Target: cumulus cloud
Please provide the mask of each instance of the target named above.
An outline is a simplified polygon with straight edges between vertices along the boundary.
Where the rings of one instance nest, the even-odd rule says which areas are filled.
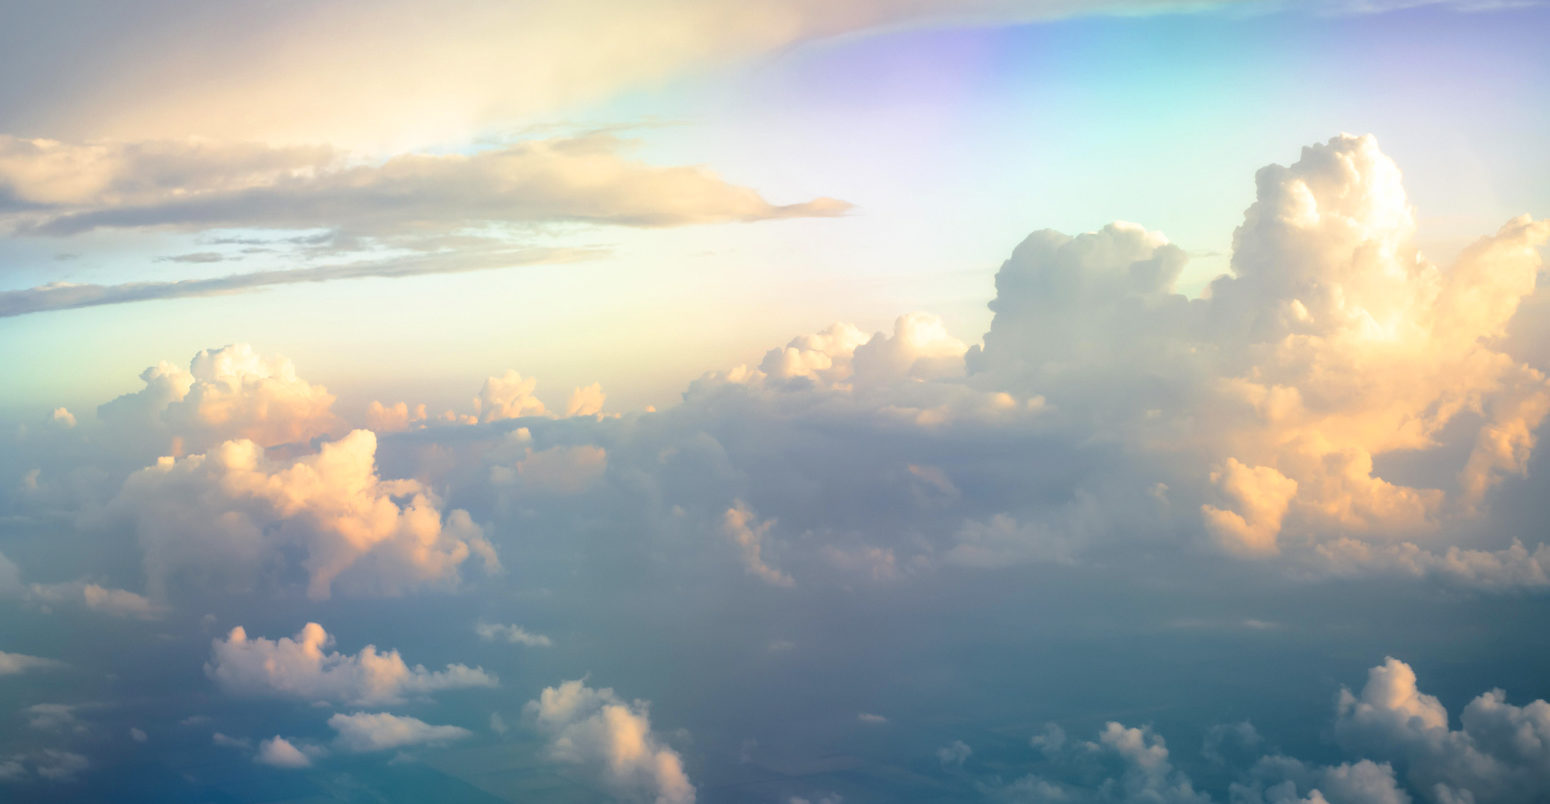
[[[593,445],[554,446],[536,451],[524,446],[524,455],[510,466],[498,464],[491,468],[491,481],[497,485],[518,487],[525,493],[564,495],[578,494],[591,486],[607,472],[607,453],[604,448]]]
[[[944,766],[953,767],[962,767],[973,752],[970,746],[961,740],[954,740],[953,742],[940,748],[935,752],[937,758]]]
[[[85,755],[58,749],[44,749],[32,753],[0,757],[0,782],[15,782],[33,778],[51,782],[71,782],[91,767],[91,763]]]
[[[1550,387],[1541,371],[1513,359],[1495,345],[1523,298],[1533,291],[1540,262],[1536,248],[1550,239],[1550,223],[1521,216],[1469,248],[1446,270],[1427,261],[1414,246],[1416,223],[1397,168],[1372,138],[1344,135],[1305,149],[1298,163],[1260,170],[1255,201],[1235,235],[1231,274],[1215,279],[1206,298],[1190,300],[1172,290],[1187,255],[1160,235],[1124,223],[1075,237],[1039,231],[1020,244],[998,274],[991,330],[966,356],[974,383],[1011,390],[1038,391],[1067,426],[1120,436],[1135,451],[1170,457],[1178,469],[1157,479],[1179,489],[1206,482],[1208,493],[1198,506],[1203,530],[1229,552],[1252,556],[1276,554],[1290,537],[1305,561],[1316,554],[1303,546],[1375,532],[1430,537],[1445,520],[1477,509],[1500,478],[1521,473],[1550,403]],[[1452,489],[1413,487],[1386,480],[1374,472],[1375,455],[1437,448],[1448,424],[1471,418],[1481,420]]]
[[[1520,707],[1507,702],[1506,693],[1498,689],[1481,694],[1467,704],[1460,714],[1458,730],[1450,727],[1449,714],[1437,698],[1420,691],[1414,670],[1407,664],[1391,657],[1372,669],[1360,694],[1343,688],[1337,702],[1336,736],[1344,746],[1404,764],[1409,781],[1436,801],[1485,803],[1534,800],[1550,795],[1550,703],[1538,699]]]
[[[794,585],[794,581],[790,575],[769,565],[763,557],[764,542],[775,522],[768,520],[760,522],[755,514],[739,501],[725,512],[722,519],[722,532],[738,546],[741,552],[743,564],[747,572],[774,586],[789,587]]]
[[[353,752],[371,752],[414,745],[444,743],[472,736],[472,732],[461,727],[446,725],[431,725],[415,718],[384,713],[357,712],[353,714],[336,713],[329,718],[328,725],[338,733],[334,744],[342,750]]]
[[[532,377],[525,378],[514,370],[509,370],[499,377],[488,377],[474,401],[475,414],[480,422],[490,422],[524,417],[545,415],[546,409],[542,402],[533,394],[537,381]]]
[[[532,647],[550,647],[553,643],[548,636],[531,632],[517,625],[480,622],[475,625],[475,632],[485,641],[500,641]]]
[[[575,388],[568,401],[565,415],[567,417],[600,415],[606,397],[599,383],[594,383],[588,386]]]
[[[40,731],[81,733],[87,731],[87,727],[76,714],[81,707],[73,704],[47,703],[38,703],[26,707],[23,712],[27,718],[29,727]]]
[[[328,598],[337,580],[358,591],[391,595],[416,586],[457,583],[460,565],[476,553],[490,572],[500,565],[479,527],[462,509],[442,513],[439,500],[421,482],[379,478],[375,466],[376,435],[359,429],[338,440],[322,444],[318,452],[288,461],[270,459],[261,446],[247,439],[223,442],[207,452],[181,458],[167,457],[129,477],[108,511],[132,522],[140,538],[149,588],[162,591],[173,577],[249,588],[265,575],[284,572],[288,554],[300,550],[310,598]]]
[[[28,587],[25,598],[30,601],[53,605],[71,603],[82,605],[89,610],[118,617],[148,620],[160,618],[168,612],[167,607],[139,594],[127,590],[103,587],[97,584],[77,581],[51,584],[33,584]]]
[[[368,407],[365,418],[368,429],[381,433],[402,431],[426,421],[428,417],[425,404],[420,404],[411,409],[406,402],[402,402],[386,405],[379,401],[372,401]]]
[[[187,448],[200,448],[229,439],[243,438],[265,447],[303,441],[338,430],[340,423],[331,410],[335,397],[324,388],[299,378],[292,362],[283,356],[262,356],[248,344],[240,343],[196,353],[186,370],[165,361],[146,369],[140,376],[146,387],[100,406],[97,416],[111,426],[127,430],[149,428],[163,432]]]
[[[1037,774],[1029,774],[1009,783],[989,785],[986,791],[993,799],[1013,801],[1084,801],[1155,802],[1159,804],[1206,804],[1211,798],[1197,790],[1187,775],[1174,769],[1165,740],[1147,727],[1136,728],[1109,721],[1093,741],[1068,741],[1058,727],[1051,729],[1048,737],[1035,739],[1034,744],[1065,778],[1050,778]]]
[[[261,637],[250,638],[242,627],[233,628],[226,637],[213,640],[211,660],[205,666],[206,673],[223,689],[234,694],[265,697],[281,697],[359,705],[389,704],[443,690],[497,686],[497,679],[480,668],[451,663],[437,672],[418,664],[409,667],[396,649],[381,653],[371,644],[352,655],[330,650],[335,640],[317,623],[308,623],[297,635],[272,640]]]
[[[600,774],[602,781],[622,797],[654,799],[659,804],[693,803],[697,792],[685,773],[680,755],[660,741],[652,730],[645,701],[628,703],[618,698],[610,688],[592,689],[578,679],[543,689],[538,699],[527,703],[526,712],[549,737],[548,754],[557,761],[587,766]]]
[[[297,769],[311,766],[313,757],[319,753],[315,750],[306,751],[281,736],[277,735],[261,742],[253,760],[257,763],[288,769]]]
[[[23,654],[0,651],[0,676],[20,674],[25,672],[64,668],[64,663],[55,660]]]

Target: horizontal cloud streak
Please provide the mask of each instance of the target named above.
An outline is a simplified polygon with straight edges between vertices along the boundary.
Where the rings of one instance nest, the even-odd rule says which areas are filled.
[[[112,285],[56,283],[25,289],[0,292],[0,317],[13,317],[33,313],[145,301],[230,294],[274,286],[364,278],[392,278],[489,270],[527,265],[571,262],[603,255],[604,249],[578,248],[503,250],[482,254],[452,256],[443,254],[415,255],[376,261],[335,264],[306,268],[249,272],[210,278],[155,282],[132,282]]]
[[[78,145],[47,140],[0,139],[0,211],[16,215],[15,232],[65,237],[101,228],[200,228],[336,229],[352,236],[413,237],[477,225],[568,221],[648,227],[840,215],[851,205],[828,197],[787,205],[772,204],[751,188],[730,184],[702,166],[655,166],[626,157],[627,142],[609,134],[595,133],[569,138],[521,141],[468,154],[403,153],[379,164],[347,164],[336,151],[240,145],[216,148],[196,142],[115,142]]]

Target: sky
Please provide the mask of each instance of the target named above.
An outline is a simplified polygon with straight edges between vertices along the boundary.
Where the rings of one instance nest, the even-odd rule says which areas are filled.
[[[0,504],[0,800],[30,801],[1223,802],[1511,802],[1550,799],[1550,559],[1542,436],[1550,410],[1550,150],[1548,5],[1534,0],[842,0],[490,2],[0,2]]]

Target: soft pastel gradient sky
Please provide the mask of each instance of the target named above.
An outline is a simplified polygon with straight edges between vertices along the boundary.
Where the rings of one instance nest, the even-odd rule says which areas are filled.
[[[749,359],[770,342],[841,319],[876,329],[907,308],[938,311],[965,337],[984,329],[990,278],[1007,247],[1033,227],[1083,232],[1114,219],[1142,222],[1196,254],[1181,286],[1192,293],[1225,269],[1231,231],[1252,196],[1243,176],[1339,130],[1374,134],[1403,167],[1424,227],[1422,246],[1441,259],[1509,216],[1546,205],[1544,142],[1550,130],[1541,96],[1550,68],[1540,53],[1541,8],[1469,13],[1435,4],[1381,14],[1331,15],[1236,6],[1194,13],[1069,19],[1032,24],[932,26],[797,43],[756,58],[733,54],[711,70],[688,70],[542,113],[472,128],[416,147],[469,152],[488,147],[490,136],[543,136],[607,126],[640,143],[633,153],[655,164],[699,164],[778,202],[832,195],[857,205],[844,219],[647,230],[577,226],[514,233],[523,244],[606,247],[610,253],[581,263],[465,275],[273,288],[254,294],[21,317],[0,322],[18,381],[7,386],[0,407],[14,413],[100,399],[140,366],[218,342],[261,342],[293,358],[334,388],[400,394],[514,366],[561,385],[599,381],[632,406],[665,403],[705,367]],[[55,281],[107,283],[222,275],[238,270],[295,266],[294,258],[251,256],[239,263],[187,264],[157,260],[210,250],[208,234],[151,230],[56,237],[11,237],[1,245],[6,287],[16,290]],[[88,355],[97,370],[82,373],[52,369]],[[391,373],[359,355],[373,346],[394,365]],[[12,133],[49,137],[45,118]]]
[[[1549,4],[1487,0],[852,0],[226,3],[0,2],[0,635],[0,801],[740,801],[1515,802],[1550,798],[1550,554],[1543,435],[1550,412],[1550,109]]]

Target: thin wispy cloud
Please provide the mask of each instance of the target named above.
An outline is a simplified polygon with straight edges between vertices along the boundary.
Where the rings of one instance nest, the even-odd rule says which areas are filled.
[[[285,285],[365,278],[394,278],[491,270],[594,259],[607,253],[605,249],[570,248],[512,250],[470,255],[413,255],[389,259],[291,269],[258,271],[209,278],[168,281],[127,282],[113,285],[58,283],[26,289],[0,292],[0,317],[11,317],[42,312],[147,301],[232,294]]]

